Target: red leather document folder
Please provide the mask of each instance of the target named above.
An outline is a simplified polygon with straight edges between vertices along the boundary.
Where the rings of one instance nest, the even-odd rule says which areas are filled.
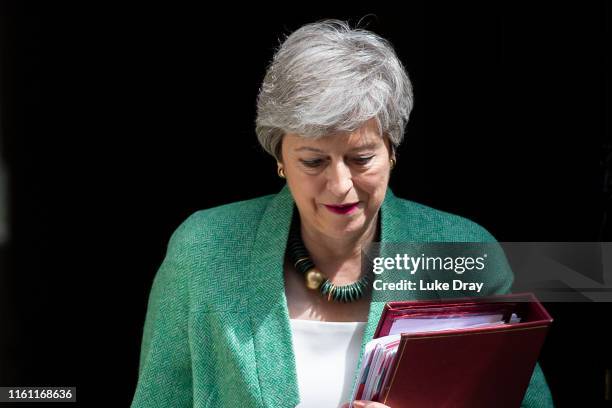
[[[385,305],[374,338],[386,336],[397,319],[451,317],[484,313],[500,313],[506,323],[493,326],[406,333],[401,333],[398,349],[388,372],[388,379],[376,399],[394,408],[432,407],[509,408],[520,407],[552,319],[533,294],[511,294],[488,297],[426,301],[390,302]],[[515,319],[510,318],[513,313]]]

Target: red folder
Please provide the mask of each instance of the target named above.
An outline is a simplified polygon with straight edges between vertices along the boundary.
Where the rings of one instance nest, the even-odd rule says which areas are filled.
[[[374,338],[388,335],[393,321],[404,316],[429,316],[496,311],[500,311],[506,319],[511,312],[517,314],[521,321],[493,327],[461,329],[406,334],[402,333],[396,357],[390,370],[390,378],[385,388],[381,391],[378,401],[395,408],[457,407],[484,408],[515,408],[520,406],[529,383],[539,354],[549,328],[553,320],[533,294],[510,294],[488,297],[423,301],[388,302],[384,308]]]

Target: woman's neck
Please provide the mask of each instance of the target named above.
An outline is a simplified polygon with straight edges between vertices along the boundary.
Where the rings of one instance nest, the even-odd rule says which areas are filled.
[[[311,259],[321,272],[331,279],[337,278],[351,282],[359,278],[361,274],[361,255],[363,248],[367,248],[374,240],[378,233],[378,213],[361,234],[357,234],[341,239],[327,236],[319,233],[310,228],[306,227],[302,224],[301,231],[304,244],[308,251]]]

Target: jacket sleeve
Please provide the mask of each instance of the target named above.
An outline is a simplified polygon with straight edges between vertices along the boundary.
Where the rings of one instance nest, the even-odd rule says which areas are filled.
[[[191,361],[188,331],[189,289],[189,277],[186,265],[187,258],[184,254],[185,239],[181,238],[181,226],[171,237],[166,255],[154,279],[150,293],[143,333],[139,366],[138,381],[131,408],[191,407],[193,399]]]
[[[554,407],[552,397],[544,375],[540,367],[539,363],[536,363],[529,385],[521,405],[522,408],[550,408]]]
[[[544,375],[538,362],[536,362],[528,388],[521,404],[521,408],[553,408],[554,406],[552,397]],[[490,285],[491,292],[488,294],[503,294],[510,293],[514,279],[514,275],[501,247],[493,237],[485,230],[485,237],[484,241],[494,243],[495,248],[491,248],[490,252],[495,252],[499,256],[496,258],[495,269],[498,273],[494,276]]]

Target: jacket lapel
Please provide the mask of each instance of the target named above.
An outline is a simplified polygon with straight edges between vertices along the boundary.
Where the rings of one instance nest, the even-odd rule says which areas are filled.
[[[254,347],[257,363],[257,374],[262,394],[262,405],[268,407],[295,407],[299,402],[299,393],[288,310],[284,286],[283,264],[286,245],[294,204],[289,188],[286,184],[281,191],[271,200],[262,217],[251,252],[250,269],[251,292],[248,300],[254,339]],[[381,242],[399,242],[406,238],[408,232],[400,230],[403,226],[393,208],[397,203],[397,199],[388,188],[381,209]],[[377,326],[385,301],[371,301],[367,322],[358,360],[360,366],[365,345],[372,337]]]
[[[257,373],[261,391],[262,405],[266,407],[295,407],[299,402],[299,394],[288,311],[284,287],[283,261],[294,201],[286,184],[281,191],[271,200],[262,217],[251,254],[250,270],[251,292],[249,296],[249,307],[254,338],[254,350],[257,362]]]
[[[391,242],[397,242],[401,241],[400,236],[402,232],[401,227],[401,222],[396,219],[397,215],[392,209],[396,204],[396,198],[390,188],[388,188],[380,210],[380,229],[381,227],[380,238],[382,243]],[[359,353],[357,368],[353,381],[352,390],[354,390],[366,343],[371,340],[377,327],[385,302],[383,301],[376,301],[373,295],[370,305],[367,321]]]

